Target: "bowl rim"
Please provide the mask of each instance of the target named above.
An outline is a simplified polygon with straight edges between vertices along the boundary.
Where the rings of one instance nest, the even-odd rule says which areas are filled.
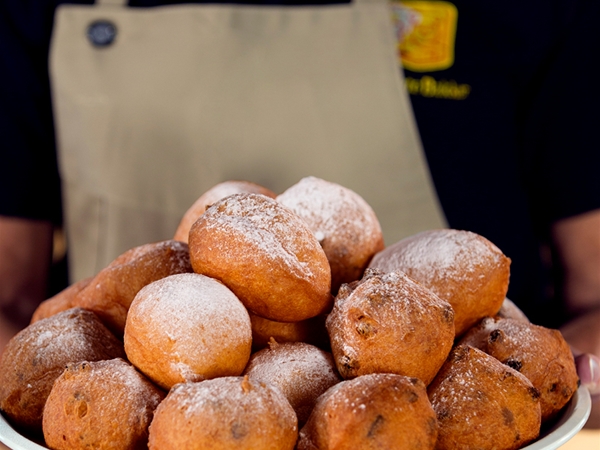
[[[589,418],[591,411],[591,396],[588,390],[584,386],[580,386],[574,394],[560,416],[551,427],[543,431],[539,438],[530,444],[521,448],[521,450],[556,450],[576,435],[583,427]],[[12,450],[47,450],[47,448],[32,441],[20,434],[9,424],[0,412],[0,441]]]
[[[530,444],[520,449],[523,450],[554,450],[559,448],[576,435],[583,427],[590,416],[592,403],[590,394],[588,390],[584,385],[579,387],[555,423],[549,428],[543,431],[539,438]]]

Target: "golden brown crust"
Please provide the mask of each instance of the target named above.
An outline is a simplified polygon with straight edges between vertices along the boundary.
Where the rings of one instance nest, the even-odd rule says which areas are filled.
[[[297,437],[297,422],[295,414],[289,403],[278,389],[270,385],[253,381],[245,377],[224,377],[195,383],[176,384],[156,410],[154,419],[150,427],[149,450],[203,450],[207,449],[216,450],[234,449],[239,450],[293,450]]]
[[[485,316],[493,316],[498,312],[507,293],[510,273],[510,260],[492,243],[482,236],[468,231],[448,229],[439,229],[422,232],[396,242],[374,256],[369,266],[386,271],[399,270],[429,289],[441,298],[449,302],[455,311],[455,334],[459,336]]]
[[[276,200],[304,219],[319,241],[330,263],[332,282],[331,290],[335,296],[341,284],[359,280],[374,254],[384,249],[383,233],[377,217],[369,204],[357,193],[341,185],[314,177],[305,177],[278,196]]]
[[[420,378],[426,385],[430,382],[444,362],[452,347],[454,336],[453,311],[449,304],[436,296],[429,290],[416,283],[401,272],[386,273],[368,269],[360,282],[343,286],[336,298],[334,308],[327,318],[326,326],[330,336],[332,351],[340,374],[346,379],[371,373],[393,373]]]
[[[526,377],[480,350],[464,345],[459,345],[453,349],[447,361],[428,388],[428,395],[439,422],[439,432],[436,450],[461,450],[467,448],[475,448],[483,450],[502,449],[511,450],[520,448],[538,437],[541,424],[541,413],[538,392]]]
[[[419,379],[390,374],[370,374],[336,384],[320,397],[307,423],[300,431],[297,450],[330,449],[342,450],[396,448],[400,442],[403,448],[434,449],[437,435],[437,423],[435,415],[427,397],[425,385]]]
[[[173,240],[169,240],[146,244],[128,250],[118,257],[96,275],[85,288],[78,293],[73,300],[74,304],[95,312],[103,321],[117,336],[122,337],[129,307],[138,291],[143,287],[152,282],[173,274],[192,272],[187,244]]]
[[[191,261],[194,271],[220,280],[231,289],[251,312],[267,319],[284,322],[296,322],[325,313],[331,308],[333,299],[330,292],[331,274],[326,255],[313,234],[303,220],[288,209],[271,198],[257,194],[234,194],[219,201],[210,207],[191,227],[189,243]]]
[[[88,278],[75,282],[52,297],[42,302],[33,313],[30,323],[34,323],[41,319],[46,318],[71,308],[75,306],[73,300],[78,293],[89,284],[93,277],[88,277]]]
[[[483,351],[516,370],[528,378],[540,394],[540,402],[543,422],[550,420],[565,406],[577,389],[579,380],[573,355],[569,346],[558,330],[551,329],[514,319],[504,318],[487,318],[482,320],[480,324],[467,332],[461,340],[462,344],[470,345]]]
[[[55,450],[73,450],[85,448],[92,448],[100,450],[130,450],[147,448],[149,426],[155,410],[166,394],[155,386],[130,364],[120,358],[104,361],[69,364],[64,372],[56,380],[46,402],[43,417],[43,429],[45,441],[49,447]]]
[[[206,208],[224,197],[237,193],[253,193],[265,195],[271,198],[275,198],[276,194],[269,189],[253,182],[242,180],[228,180],[214,186],[201,195],[186,212],[182,218],[174,235],[173,239],[187,243],[189,238],[189,232],[194,222],[205,212]]]
[[[330,350],[329,336],[325,327],[325,323],[326,315],[321,315],[298,322],[280,322],[274,321],[249,313],[252,326],[252,348],[254,352],[258,351],[268,346],[269,342],[273,339],[279,343],[288,342],[303,342],[311,344],[328,351]]]
[[[279,388],[294,409],[298,418],[299,427],[305,423],[313,408],[317,398],[329,388],[341,380],[331,353],[322,350],[312,345],[300,342],[278,343],[272,339],[270,346],[252,355],[244,373],[252,379],[271,384]]]
[[[168,389],[178,382],[197,381],[222,376],[240,375],[248,362],[251,350],[251,324],[247,311],[237,297],[225,286],[216,280],[199,274],[190,273],[172,275],[151,283],[140,290],[131,304],[124,333],[125,350],[130,361],[147,376],[161,387]]]
[[[94,313],[78,308],[72,308],[30,325],[20,332],[8,342],[0,360],[0,408],[5,416],[16,426],[33,433],[40,433],[42,429],[42,413],[45,402],[55,380],[63,371],[66,365],[71,362],[92,361],[125,357],[122,343],[104,326]]]

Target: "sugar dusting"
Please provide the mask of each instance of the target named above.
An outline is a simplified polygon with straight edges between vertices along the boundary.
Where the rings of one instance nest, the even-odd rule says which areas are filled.
[[[232,347],[251,340],[251,327],[248,312],[236,296],[221,283],[211,278],[194,273],[172,275],[157,281],[143,288],[138,294],[131,305],[130,314],[142,321],[142,325],[156,341],[166,343],[164,347],[157,349],[166,355],[164,360],[170,361],[170,367],[185,380],[198,381],[202,379],[193,367],[197,359],[210,361],[217,356],[220,351],[227,351]],[[222,347],[212,345],[217,341]]]
[[[255,194],[237,194],[228,197],[208,208],[201,220],[207,231],[213,230],[219,234],[229,237],[212,243],[212,250],[219,250],[226,256],[234,243],[236,257],[251,262],[260,257],[285,266],[289,272],[300,278],[311,280],[315,278],[312,261],[314,253],[322,251],[317,240],[305,223],[288,209],[269,197]]]
[[[271,385],[239,377],[221,377],[215,379],[203,381],[198,383],[185,383],[174,386],[164,403],[166,408],[174,408],[188,420],[194,421],[217,414],[226,421],[222,426],[226,426],[231,422],[235,421],[252,423],[255,434],[265,433],[260,426],[265,418],[270,422],[278,423],[283,426],[289,426],[297,432],[297,420],[294,412],[284,395],[276,388]]]
[[[432,288],[439,295],[439,290],[449,288],[443,281],[450,281],[454,284],[459,283],[468,289],[477,289],[477,279],[481,280],[487,276],[487,270],[481,270],[488,265],[497,266],[503,256],[500,250],[475,233],[461,230],[444,229],[426,231],[404,239],[388,247],[373,258],[370,267],[377,268],[388,271],[395,270],[402,270],[416,280]]]
[[[31,358],[28,353],[35,349],[35,358],[43,358],[45,364],[39,368],[56,367],[67,362],[74,362],[84,360],[95,360],[110,357],[124,356],[122,345],[101,323],[95,314],[77,307],[36,322],[24,330],[17,340],[23,339],[22,343],[17,343],[17,359],[21,353],[26,360]]]
[[[478,349],[467,346],[461,346],[454,349],[453,353],[432,384],[429,389],[429,398],[432,405],[439,417],[447,417],[452,421],[460,420],[468,423],[475,420],[478,415],[497,415],[504,406],[510,406],[507,402],[514,397],[518,389],[525,391],[532,385],[523,375],[507,367],[491,356]],[[510,372],[510,377],[520,380],[520,384],[516,384],[507,378],[506,372]],[[463,353],[459,358],[453,358],[457,353]]]
[[[359,247],[372,240],[373,233],[379,236],[381,232],[380,224],[375,214],[370,206],[363,198],[353,191],[340,185],[314,177],[305,177],[277,197],[277,201],[289,208],[305,220],[319,241],[330,240],[332,246],[344,245],[348,242],[358,241],[355,245]]]
[[[156,408],[164,396],[163,393],[129,363],[124,360],[119,358],[110,360],[82,363],[69,367],[69,371],[79,378],[83,378],[83,384],[90,389],[89,394],[95,396],[95,400],[99,402],[98,409],[106,408],[116,408],[120,407],[130,410],[132,420],[141,418]]]
[[[278,387],[290,402],[296,411],[300,421],[306,420],[311,409],[318,396],[341,380],[335,368],[335,363],[331,354],[312,345],[301,342],[291,342],[272,345],[259,351],[252,356],[244,373],[253,379],[272,384]]]

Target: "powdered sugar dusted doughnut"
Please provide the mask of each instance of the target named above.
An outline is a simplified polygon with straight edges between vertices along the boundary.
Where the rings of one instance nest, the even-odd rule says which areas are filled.
[[[479,324],[468,331],[463,337],[460,342],[477,348],[492,356],[526,376],[540,393],[540,402],[543,422],[552,418],[565,406],[577,389],[579,380],[573,355],[569,346],[559,331],[516,319],[502,318],[485,318]]]
[[[42,414],[44,405],[54,382],[63,371],[68,363],[109,359],[125,356],[122,343],[106,328],[94,313],[80,308],[72,308],[31,324],[12,338],[7,345],[0,359],[0,408],[5,416],[18,428],[34,433],[42,433]]]
[[[156,410],[154,419],[150,427],[149,450],[178,450],[182,449],[197,450],[211,449],[262,450],[292,450],[296,442],[298,431],[295,413],[283,394],[275,387],[243,377],[225,377],[196,383],[176,384]]]
[[[172,240],[146,244],[130,249],[119,256],[93,278],[88,285],[77,294],[73,300],[74,304],[95,312],[112,331],[120,338],[123,334],[124,328],[129,307],[138,291],[143,287],[152,282],[173,274],[192,272],[187,244]]]
[[[304,219],[321,244],[330,263],[332,280],[332,293],[337,293],[340,285],[360,279],[373,255],[384,248],[383,234],[378,219],[370,205],[357,193],[341,185],[314,177],[306,177],[278,196],[277,201],[286,206]]]
[[[500,249],[484,237],[472,232],[449,229],[441,229],[422,232],[399,241],[383,250],[373,257],[369,267],[387,271],[400,270],[451,304],[454,310],[456,335],[459,336],[484,317],[494,315],[498,312],[507,294],[510,270],[510,259],[503,254]]]
[[[537,437],[540,431],[541,417],[539,394],[526,377],[483,352],[467,345],[458,345],[452,351],[447,361],[428,388],[428,396],[436,413],[439,425],[439,433],[436,448],[441,450],[484,449],[503,449],[510,450],[520,448]]]
[[[272,384],[278,387],[286,397],[297,414],[299,424],[303,425],[310,414],[318,397],[333,385],[341,381],[331,354],[312,345],[300,342],[286,343],[278,343],[273,340],[269,346],[252,355],[244,373],[252,379]]]
[[[56,450],[85,448],[104,449],[140,449],[147,448],[148,430],[154,411],[166,394],[136,370],[132,365],[121,359],[113,359],[104,361],[70,364],[54,384],[44,408],[43,421],[44,438],[49,447]]]
[[[206,208],[221,199],[227,196],[238,193],[253,193],[265,195],[272,198],[276,198],[276,194],[269,189],[253,182],[242,180],[228,180],[214,186],[200,196],[185,213],[174,235],[173,239],[188,243],[189,232],[194,222],[205,212]]]
[[[331,274],[327,258],[317,239],[304,221],[290,210],[271,198],[258,194],[234,194],[219,201],[207,209],[191,228],[189,242],[191,263],[194,271],[220,280],[232,290],[250,311],[257,315],[271,320],[285,322],[297,322],[327,312],[331,307],[333,299],[330,292]]]
[[[361,281],[344,285],[336,298],[334,308],[327,318],[326,326],[330,336],[332,352],[339,372],[346,379],[371,373],[394,373],[421,379],[426,385],[430,382],[444,362],[452,347],[454,338],[453,312],[450,305],[400,272],[385,273],[368,268]]]
[[[425,386],[419,379],[393,374],[370,374],[336,384],[320,397],[307,423],[300,431],[297,450],[332,449],[390,449],[395,448],[418,449],[433,449],[436,443],[437,425],[435,414],[428,399]]]
[[[226,287],[218,281],[199,274],[192,273],[172,275],[152,283],[141,289],[131,304],[124,333],[125,350],[128,358],[135,366],[161,387],[168,389],[178,382],[199,381],[216,377],[241,374],[249,359],[251,350],[251,325],[247,311],[237,297]]]

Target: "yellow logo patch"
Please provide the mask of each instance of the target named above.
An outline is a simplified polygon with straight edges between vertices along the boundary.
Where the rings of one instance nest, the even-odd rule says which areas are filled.
[[[454,50],[458,12],[456,7],[451,3],[444,1],[400,0],[391,0],[392,15],[398,39],[398,50],[401,63],[406,69],[417,72],[445,70],[454,64]]]

